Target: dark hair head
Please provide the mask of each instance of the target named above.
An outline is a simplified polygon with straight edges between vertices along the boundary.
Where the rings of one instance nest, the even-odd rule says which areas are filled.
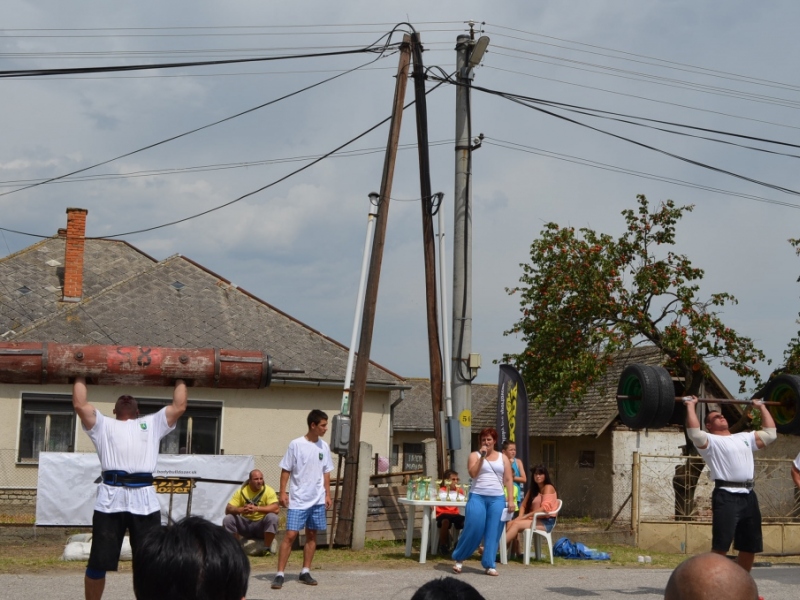
[[[530,493],[528,497],[528,501],[521,512],[526,513],[530,512],[533,501],[540,492],[540,487],[535,483],[534,475],[540,474],[544,474],[544,486],[549,485],[555,488],[548,471],[544,464],[537,464],[531,468],[531,480],[529,485]]]
[[[484,437],[488,435],[493,438],[495,445],[498,440],[498,434],[495,428],[489,427],[481,430],[478,435],[478,442]]]
[[[318,409],[314,409],[308,414],[307,419],[307,424],[309,428],[313,425],[317,425],[323,420],[328,420],[328,415],[323,411]]]
[[[138,404],[135,398],[129,395],[122,395],[117,400],[115,404],[114,413],[117,418],[130,419],[136,418],[138,414]]]
[[[507,450],[510,445],[515,445],[516,447],[516,442],[512,440],[508,439],[502,442],[502,449],[503,451]]]
[[[240,600],[246,596],[250,571],[249,561],[236,538],[221,527],[197,516],[190,516],[170,526],[154,528],[146,533],[133,556],[133,586],[136,600],[159,600],[163,598],[174,600]]]
[[[451,577],[442,577],[442,578],[431,580],[419,587],[410,600],[485,600],[483,596],[471,585],[462,580]]]
[[[449,469],[443,472],[443,479],[450,479],[452,475],[458,475],[458,472],[452,469]]]

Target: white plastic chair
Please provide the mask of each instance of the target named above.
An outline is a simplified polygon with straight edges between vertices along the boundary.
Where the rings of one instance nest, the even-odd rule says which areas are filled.
[[[524,560],[525,565],[530,565],[531,545],[532,541],[535,545],[535,554],[536,560],[541,560],[541,537],[546,538],[548,545],[551,565],[553,562],[553,546],[551,532],[540,530],[536,528],[536,522],[538,517],[555,517],[557,520],[557,516],[562,507],[562,500],[558,498],[556,509],[550,512],[542,512],[534,513],[533,518],[533,523],[530,529],[523,530]],[[558,522],[554,523],[553,530]]]

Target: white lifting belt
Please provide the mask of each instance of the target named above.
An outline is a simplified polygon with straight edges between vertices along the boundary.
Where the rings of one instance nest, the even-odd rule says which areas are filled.
[[[775,427],[767,428],[769,427],[765,427],[760,430],[754,433],[762,440],[765,446],[777,440],[777,431]]]
[[[705,447],[708,443],[708,437],[707,433],[703,431],[699,428],[687,428],[686,430],[687,436],[694,444],[697,448]]]

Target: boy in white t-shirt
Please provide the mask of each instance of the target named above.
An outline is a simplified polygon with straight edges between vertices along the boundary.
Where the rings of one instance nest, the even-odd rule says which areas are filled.
[[[332,508],[332,500],[330,494],[330,473],[334,468],[328,444],[322,438],[327,431],[328,417],[323,411],[314,409],[307,415],[308,433],[292,441],[280,463],[281,470],[279,499],[280,505],[287,508],[286,534],[279,549],[277,573],[271,585],[272,589],[280,589],[284,582],[284,570],[289,558],[291,548],[301,529],[305,527],[306,539],[303,556],[303,567],[298,581],[307,585],[317,585],[317,581],[310,575],[310,566],[316,549],[317,531],[326,531],[326,510]]]

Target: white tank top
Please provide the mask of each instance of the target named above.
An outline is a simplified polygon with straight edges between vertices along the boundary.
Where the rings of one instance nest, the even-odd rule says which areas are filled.
[[[470,493],[475,493],[486,496],[504,496],[503,486],[502,479],[503,481],[504,466],[502,453],[498,453],[498,459],[494,461],[490,461],[485,458],[481,463],[480,470],[476,478],[474,478],[470,489]]]

